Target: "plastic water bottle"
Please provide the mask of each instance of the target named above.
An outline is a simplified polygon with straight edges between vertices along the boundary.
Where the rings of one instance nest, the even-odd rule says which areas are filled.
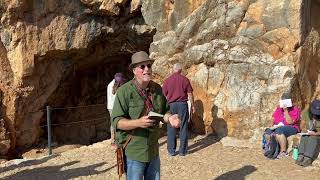
[[[298,146],[295,145],[293,148],[293,159],[296,160],[298,159],[298,153],[299,155]]]
[[[262,139],[262,149],[264,149],[266,144],[266,139],[265,134],[263,134]]]

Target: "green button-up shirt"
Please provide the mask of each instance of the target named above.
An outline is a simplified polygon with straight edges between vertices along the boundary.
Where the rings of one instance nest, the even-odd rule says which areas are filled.
[[[129,132],[117,129],[117,124],[120,119],[125,118],[131,120],[137,119],[143,116],[146,108],[143,97],[140,96],[137,89],[132,80],[125,84],[120,87],[117,91],[115,100],[112,112],[112,125],[116,130],[116,142],[120,144],[124,144]],[[126,156],[130,159],[142,162],[149,162],[155,158],[159,155],[159,145],[158,140],[160,136],[159,123],[153,127],[147,128],[138,128],[133,130],[133,136],[131,140],[127,146],[125,150]],[[169,106],[164,95],[162,94],[162,90],[160,85],[150,80],[149,86],[152,99],[152,102],[154,109],[153,111],[162,114],[166,114],[169,110]]]

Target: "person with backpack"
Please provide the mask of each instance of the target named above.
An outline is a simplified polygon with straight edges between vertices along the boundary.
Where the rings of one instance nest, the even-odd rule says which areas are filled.
[[[266,156],[270,158],[272,157],[275,158],[274,154],[271,154],[277,151],[276,150],[278,145],[279,147],[279,154],[275,157],[278,158],[282,158],[288,156],[287,149],[287,137],[296,134],[301,131],[300,130],[300,120],[301,112],[299,108],[293,104],[289,105],[285,104],[281,106],[277,106],[272,116],[273,117],[271,125],[271,127],[266,129],[265,134],[269,136],[271,141],[272,147],[272,151],[266,152],[265,155]],[[291,102],[291,97],[289,93],[283,93],[280,102],[284,100],[287,100]],[[291,106],[289,107],[286,106]]]
[[[308,109],[302,113],[302,121],[306,123],[304,123],[307,129],[308,129],[306,133],[301,137],[299,145],[299,150],[298,148],[299,154],[297,161],[296,159],[296,164],[297,164],[304,167],[312,165],[312,162],[318,157],[320,150],[320,100],[314,100]]]

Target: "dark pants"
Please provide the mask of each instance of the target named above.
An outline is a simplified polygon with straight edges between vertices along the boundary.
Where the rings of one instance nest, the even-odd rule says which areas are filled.
[[[284,137],[288,137],[290,136],[298,133],[298,130],[291,126],[283,126],[279,127],[274,130],[269,129],[269,128],[265,130],[266,134],[271,135],[273,133],[280,135],[282,134],[286,136]]]
[[[180,145],[179,154],[184,156],[187,152],[188,144],[188,121],[189,115],[188,110],[188,106],[187,102],[172,102],[174,103],[170,103],[170,110],[172,114],[178,114],[179,117],[181,121],[179,136],[180,138]],[[176,141],[177,141],[176,137],[176,133],[177,129],[172,127],[170,123],[168,123],[167,128],[167,149],[170,155],[171,154],[175,154],[176,148]]]
[[[300,141],[299,148],[299,154],[300,154],[313,159],[313,160],[317,158],[319,154],[320,148],[320,136],[302,136]]]

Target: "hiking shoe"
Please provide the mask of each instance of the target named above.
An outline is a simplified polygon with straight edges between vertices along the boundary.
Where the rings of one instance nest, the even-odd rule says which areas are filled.
[[[303,167],[306,167],[311,165],[312,163],[312,159],[308,157],[304,157],[304,159],[301,164]]]
[[[281,159],[287,157],[288,155],[288,153],[284,151],[280,153],[279,154],[277,157],[277,159]]]
[[[295,162],[296,164],[302,166],[302,163],[304,159],[304,156],[303,155],[299,155],[297,160]]]
[[[169,154],[168,152],[169,156],[176,156],[178,154],[176,152],[172,153],[169,152]]]
[[[179,153],[179,156],[186,156],[188,154],[186,153]]]

